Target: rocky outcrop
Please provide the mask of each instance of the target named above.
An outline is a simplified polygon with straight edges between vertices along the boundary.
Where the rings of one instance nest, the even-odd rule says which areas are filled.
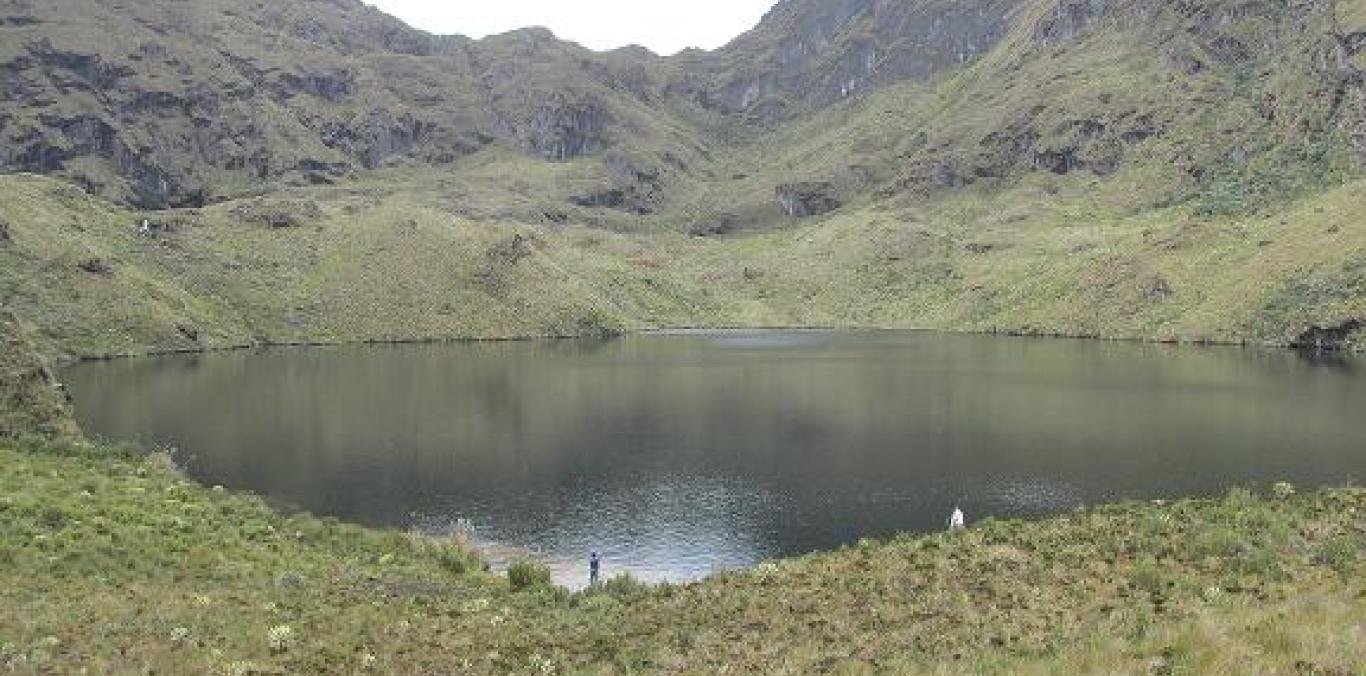
[[[688,227],[688,234],[697,237],[709,237],[722,236],[736,231],[740,225],[740,221],[737,216],[730,214],[723,214],[695,222]]]
[[[607,133],[610,118],[604,107],[596,101],[567,101],[553,96],[552,99],[535,107],[519,132],[530,149],[543,157],[553,160],[564,160],[600,152],[606,148],[609,141]]]
[[[786,214],[791,217],[800,218],[822,215],[838,209],[842,204],[833,185],[827,182],[799,182],[780,185],[775,190],[776,198]]]
[[[96,257],[84,260],[78,263],[77,267],[84,272],[94,275],[101,276],[108,276],[112,275],[114,271],[112,266],[106,259]]]
[[[1366,31],[1358,31],[1343,36],[1341,40],[1342,45],[1348,56],[1354,56],[1366,50]]]
[[[290,73],[282,74],[276,88],[278,97],[286,97],[301,93],[319,98],[329,103],[339,103],[351,97],[356,88],[355,75],[351,70],[337,70],[318,72]]]
[[[1325,326],[1314,326],[1307,329],[1294,338],[1291,342],[1292,347],[1300,349],[1319,351],[1336,351],[1344,349],[1347,340],[1359,331],[1366,329],[1366,320],[1353,318],[1336,324]]]
[[[603,161],[615,185],[569,198],[572,204],[583,207],[615,209],[638,215],[647,215],[655,212],[663,199],[664,187],[662,179],[664,169],[649,166],[646,162],[617,153],[609,153]]]
[[[1056,6],[1035,26],[1034,37],[1037,41],[1049,43],[1071,42],[1112,9],[1113,0],[1056,0]]]

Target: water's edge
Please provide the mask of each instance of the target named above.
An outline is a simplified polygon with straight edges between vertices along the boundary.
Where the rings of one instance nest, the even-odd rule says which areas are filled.
[[[1204,337],[1159,337],[1135,335],[1107,335],[1040,331],[950,329],[907,326],[855,325],[747,325],[648,327],[608,332],[581,334],[512,334],[501,336],[470,336],[448,335],[402,338],[312,339],[202,345],[197,347],[161,348],[150,346],[145,349],[125,352],[97,353],[62,353],[48,358],[57,369],[81,363],[180,355],[205,354],[279,348],[319,348],[373,345],[438,345],[603,339],[607,340],[635,336],[662,335],[687,332],[771,331],[840,331],[933,333],[950,336],[993,336],[1002,337],[1200,347],[1234,347],[1258,350],[1305,350],[1287,341],[1270,341],[1262,342]],[[1366,345],[1361,346],[1319,350],[1326,353],[1366,354]]]

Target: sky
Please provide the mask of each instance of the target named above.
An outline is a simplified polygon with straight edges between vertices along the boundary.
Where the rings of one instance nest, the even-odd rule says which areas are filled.
[[[658,53],[668,55],[689,47],[711,49],[721,46],[755,25],[776,0],[366,0],[372,4],[418,28],[438,34],[459,34],[477,38],[531,26],[547,27],[559,37],[599,51],[634,44],[642,45]]]

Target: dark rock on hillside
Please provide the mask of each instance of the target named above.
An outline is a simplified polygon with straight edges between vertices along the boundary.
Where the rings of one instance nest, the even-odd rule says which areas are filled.
[[[608,144],[607,130],[610,118],[603,106],[594,101],[573,102],[554,100],[539,105],[533,110],[522,131],[528,146],[543,157],[554,160],[565,160],[602,151]]]
[[[1094,23],[1111,11],[1113,3],[1111,0],[1057,0],[1056,6],[1035,26],[1034,39],[1047,43],[1067,42],[1075,39]]]
[[[407,113],[395,115],[386,110],[373,110],[354,123],[353,127],[346,131],[356,144],[350,148],[352,156],[358,156],[362,165],[368,169],[378,168],[390,157],[407,153],[420,143],[432,132],[434,124],[418,119]]]
[[[282,97],[301,93],[317,97],[330,103],[339,103],[350,97],[356,90],[355,74],[348,70],[334,70],[327,72],[288,73],[281,75],[277,90]]]
[[[54,47],[50,39],[41,38],[28,44],[28,50],[37,65],[45,70],[58,89],[68,88],[98,90],[109,89],[125,78],[132,76],[136,72],[130,66],[111,63],[98,54],[65,50]]]
[[[625,206],[627,199],[626,191],[621,188],[612,188],[570,198],[571,203],[585,207],[601,207],[619,209]]]
[[[1359,31],[1343,36],[1341,41],[1344,48],[1349,56],[1354,56],[1366,50],[1366,31]]]
[[[827,182],[800,182],[781,185],[774,190],[777,198],[787,216],[800,218],[821,215],[838,209],[842,204],[836,193],[834,186]]]
[[[1343,349],[1346,341],[1356,333],[1366,328],[1366,320],[1358,319],[1349,319],[1334,325],[1326,326],[1315,326],[1306,330],[1291,341],[1291,346],[1300,349],[1320,351],[1335,351]]]
[[[639,215],[655,213],[663,198],[664,186],[662,180],[663,170],[650,166],[646,162],[613,152],[607,155],[604,163],[614,183],[613,187],[601,189],[582,195],[571,197],[570,201],[578,206],[615,209]]]
[[[1,219],[0,222],[0,248],[6,247],[12,244],[13,240],[9,224]]]
[[[83,271],[90,274],[102,276],[108,276],[113,274],[113,267],[109,262],[101,258],[90,258],[79,263],[78,268]]]
[[[725,235],[737,230],[740,224],[739,218],[730,214],[723,214],[717,217],[695,223],[688,227],[688,233],[697,237],[708,237]]]

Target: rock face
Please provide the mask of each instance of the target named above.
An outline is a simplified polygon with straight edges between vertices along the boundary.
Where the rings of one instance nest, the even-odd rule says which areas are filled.
[[[595,102],[571,103],[560,101],[552,101],[536,106],[526,123],[524,131],[525,143],[534,151],[547,159],[562,160],[600,152],[608,145],[607,131],[609,118],[603,107]]]
[[[770,12],[758,27],[704,60],[702,68],[710,77],[705,99],[725,111],[742,113],[768,124],[796,112],[821,107],[906,80],[926,81],[945,71],[966,64],[995,46],[1005,35],[1011,10],[1024,3],[1019,0],[926,0],[914,3],[901,0],[783,0]]]
[[[1272,137],[1282,128],[1320,135],[1317,146],[1354,145],[1358,164],[1366,166],[1363,27],[1337,28],[1329,0],[1208,0],[1174,3],[1164,0],[781,0],[756,27],[720,50],[660,57],[638,47],[594,54],[541,29],[520,30],[478,41],[417,31],[357,0],[282,0],[249,4],[230,0],[0,0],[0,172],[34,172],[65,177],[95,194],[147,209],[197,206],[278,186],[333,183],[365,172],[402,164],[445,167],[492,147],[519,152],[528,160],[570,164],[561,203],[635,216],[660,213],[698,184],[720,182],[717,160],[733,144],[862,95],[909,82],[936,87],[962,75],[978,81],[945,90],[943,117],[972,118],[973,124],[940,123],[942,134],[907,128],[896,138],[855,128],[846,140],[864,155],[843,166],[817,167],[805,175],[833,177],[843,190],[874,189],[883,194],[950,189],[1025,172],[1112,174],[1122,168],[1133,147],[1166,135],[1229,96],[1246,96]],[[1096,74],[1106,59],[1067,59],[1104,30],[1128,31],[1096,42],[1159,45],[1133,73]],[[1218,168],[1246,164],[1246,138],[1188,145],[1210,156],[1170,158],[1181,173],[1203,181]],[[776,195],[791,216],[818,215],[843,201],[829,186],[792,184]],[[1114,80],[1116,87],[1093,100],[1067,100],[1060,92]],[[1244,93],[1287,64],[1316,64],[1278,78],[1279,87]],[[1164,97],[1134,96],[1135,81]],[[884,122],[895,129],[897,109]]]

